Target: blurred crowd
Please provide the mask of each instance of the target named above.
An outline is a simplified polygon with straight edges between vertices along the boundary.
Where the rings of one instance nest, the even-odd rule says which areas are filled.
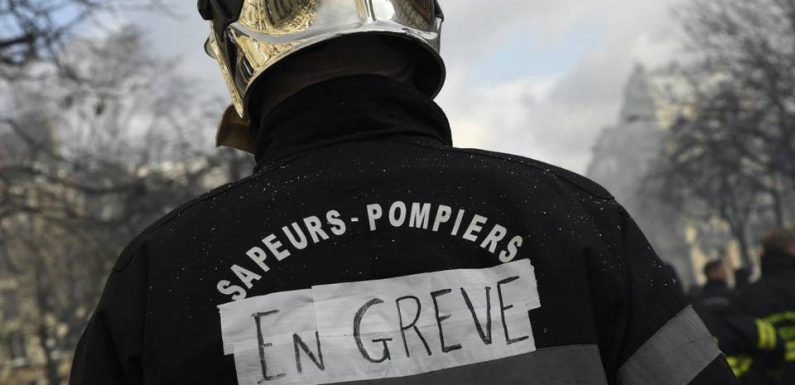
[[[795,384],[795,228],[784,228],[771,231],[762,240],[761,277],[750,283],[750,271],[742,268],[732,272],[722,260],[709,261],[702,269],[707,279],[705,285],[692,295],[693,306],[717,341],[733,370],[744,385]]]

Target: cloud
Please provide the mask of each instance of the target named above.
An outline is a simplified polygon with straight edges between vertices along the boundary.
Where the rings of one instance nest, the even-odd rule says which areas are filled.
[[[448,111],[453,126],[455,139],[459,145],[478,147],[528,156],[565,167],[583,173],[591,157],[590,150],[601,128],[615,122],[622,100],[624,83],[637,62],[653,67],[667,63],[676,50],[669,10],[670,1],[652,3],[623,0],[591,1],[564,1],[531,2],[509,1],[497,5],[493,2],[458,2],[446,13],[450,22],[446,29],[445,52],[452,75],[438,102]],[[480,66],[507,49],[524,53],[513,57],[516,63],[512,73],[520,74],[522,69],[528,73],[483,84],[482,79],[493,79],[495,65]],[[534,64],[532,61],[553,61],[558,68]],[[480,19],[484,28],[475,29]]]

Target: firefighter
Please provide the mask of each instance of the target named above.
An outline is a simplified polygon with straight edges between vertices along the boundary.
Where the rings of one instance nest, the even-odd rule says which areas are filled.
[[[763,385],[769,383],[768,379],[754,368],[772,362],[780,362],[783,355],[784,345],[781,339],[777,337],[774,327],[768,322],[762,319],[755,319],[738,311],[731,303],[737,295],[729,286],[728,277],[729,273],[722,260],[707,262],[702,273],[708,278],[701,292],[694,301],[695,309],[719,344],[720,350],[725,354],[734,374],[739,378],[744,385]]]
[[[774,327],[778,335],[784,342],[786,351],[783,363],[779,360],[769,360],[755,366],[751,369],[756,376],[768,378],[771,383],[780,384],[795,384],[795,229],[773,229],[762,241],[763,253],[761,257],[762,276],[760,280],[752,284],[741,292],[736,302],[739,309],[743,312],[770,324]]]
[[[255,154],[255,174],[193,200],[154,224],[123,251],[78,347],[71,378],[71,384],[294,384],[317,383],[452,384],[731,384],[735,380],[714,341],[632,219],[607,191],[585,178],[541,162],[511,155],[453,147],[448,119],[433,100],[442,87],[446,71],[438,50],[443,12],[433,0],[199,0],[199,11],[212,27],[206,50],[218,61],[234,102],[224,115],[217,142]]]

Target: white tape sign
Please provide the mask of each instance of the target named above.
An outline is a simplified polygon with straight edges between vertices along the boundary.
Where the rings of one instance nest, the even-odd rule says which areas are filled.
[[[310,289],[278,293],[243,300],[219,306],[225,354],[234,356],[238,379],[240,385],[331,383],[407,376],[509,357],[534,351],[535,343],[528,312],[541,306],[533,268],[529,260],[520,260],[491,268],[474,270],[451,270],[380,280],[317,286]]]

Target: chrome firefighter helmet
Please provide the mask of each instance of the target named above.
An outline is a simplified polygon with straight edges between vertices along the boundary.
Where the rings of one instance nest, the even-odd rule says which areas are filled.
[[[416,50],[414,80],[418,89],[430,97],[436,97],[444,82],[445,68],[439,53],[441,28],[444,17],[436,0],[198,0],[199,11],[203,18],[211,22],[211,32],[205,46],[206,52],[218,62],[232,97],[233,105],[224,113],[217,137],[217,143],[253,153],[253,134],[249,128],[251,96],[258,79],[276,64],[305,49],[338,38],[355,34],[377,34],[415,43],[411,45]],[[256,92],[268,93],[267,89],[258,88]]]

